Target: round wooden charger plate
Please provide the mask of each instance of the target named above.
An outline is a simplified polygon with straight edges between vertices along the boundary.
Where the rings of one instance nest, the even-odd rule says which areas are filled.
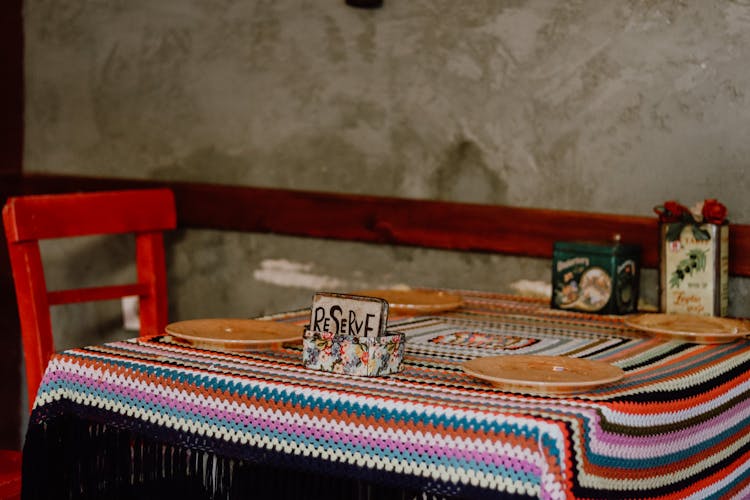
[[[605,362],[560,356],[526,355],[507,355],[476,358],[463,363],[462,368],[469,375],[488,382],[501,389],[542,394],[573,394],[618,381],[624,377],[623,369]]]
[[[233,351],[246,351],[280,344],[286,342],[300,341],[304,329],[300,326],[266,320],[218,318],[214,319],[201,319],[189,320],[172,323],[166,326],[165,331],[176,338],[194,345]]]
[[[374,289],[353,292],[354,295],[368,296],[380,298],[387,301],[389,305],[389,310],[398,313],[410,313],[414,314],[425,313],[433,313],[451,310],[463,306],[463,300],[461,296],[441,291],[421,290],[404,290]]]
[[[731,342],[750,334],[750,326],[747,321],[728,318],[705,316],[699,316],[683,314],[672,314],[655,313],[651,314],[643,314],[627,318],[625,324],[633,328],[647,332],[657,337],[672,340],[679,340],[696,343],[707,344]]]

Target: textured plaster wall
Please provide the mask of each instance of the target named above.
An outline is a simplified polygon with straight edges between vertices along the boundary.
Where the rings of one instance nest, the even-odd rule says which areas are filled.
[[[663,200],[676,198],[687,204],[712,196],[727,203],[733,222],[750,223],[750,177],[745,174],[749,159],[750,1],[623,1],[385,0],[384,8],[373,11],[352,10],[341,0],[26,0],[26,171],[202,181],[644,215]],[[178,231],[167,241],[172,319],[206,316],[250,316],[308,305],[314,288],[350,289],[399,283],[504,290],[516,279],[549,279],[549,261],[210,231]],[[98,245],[87,241],[51,258],[73,268],[51,279],[79,278],[95,268],[88,256]],[[65,312],[55,315],[63,342],[98,338]],[[732,279],[730,313],[750,316],[747,280]],[[656,273],[646,272],[643,295],[655,302]]]

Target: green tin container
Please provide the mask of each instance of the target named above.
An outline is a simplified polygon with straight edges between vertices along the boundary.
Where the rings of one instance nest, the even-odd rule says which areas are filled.
[[[553,308],[603,314],[624,314],[637,312],[640,271],[640,246],[616,242],[610,243],[572,242],[555,242],[553,251],[552,294],[551,304]]]

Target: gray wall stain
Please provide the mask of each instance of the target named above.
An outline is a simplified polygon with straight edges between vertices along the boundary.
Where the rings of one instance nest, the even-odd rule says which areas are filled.
[[[346,45],[344,37],[338,25],[335,20],[329,16],[325,16],[326,44],[326,49],[330,63],[337,64],[341,64],[346,62],[348,57],[346,51]]]
[[[378,46],[377,45],[377,24],[373,16],[364,21],[361,32],[356,37],[357,54],[367,63],[372,64],[376,62]]]
[[[449,199],[474,203],[501,204],[505,203],[507,187],[501,178],[485,162],[483,153],[473,141],[462,139],[449,146],[449,151],[445,153],[443,160],[434,173],[435,194],[431,197],[438,199]]]

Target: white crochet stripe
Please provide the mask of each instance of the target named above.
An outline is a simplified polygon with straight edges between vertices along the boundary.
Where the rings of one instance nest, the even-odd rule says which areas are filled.
[[[717,363],[717,362],[708,363],[706,368],[699,370],[690,374],[672,378],[658,382],[649,382],[647,386],[643,386],[627,390],[617,391],[617,395],[639,394],[662,391],[673,391],[688,388],[710,379],[712,375],[724,373],[746,362],[750,359],[750,352],[744,352],[742,353],[737,353],[729,358]],[[670,357],[651,364],[638,370],[634,370],[628,373],[628,377],[633,377],[638,374],[643,373],[648,376],[650,372],[655,372],[655,368],[662,365],[673,368],[677,365]],[[674,355],[674,357],[681,357],[685,355],[685,352]]]
[[[630,373],[637,373],[643,370],[647,370],[651,367],[670,363],[665,363],[663,358],[659,361],[651,361],[667,352],[674,350],[681,343],[675,342],[666,342],[649,347],[644,351],[630,356],[621,360],[612,362],[624,369],[646,363],[648,366],[631,371]],[[685,351],[669,356],[665,359],[671,359],[676,356],[684,355]],[[638,339],[638,343],[642,343],[644,339]]]
[[[644,428],[661,425],[670,424],[675,424],[709,412],[721,406],[732,399],[747,393],[750,388],[750,380],[747,380],[729,389],[725,392],[700,404],[683,409],[669,412],[657,413],[627,413],[618,411],[603,405],[600,408],[603,415],[611,422],[635,428]]]

